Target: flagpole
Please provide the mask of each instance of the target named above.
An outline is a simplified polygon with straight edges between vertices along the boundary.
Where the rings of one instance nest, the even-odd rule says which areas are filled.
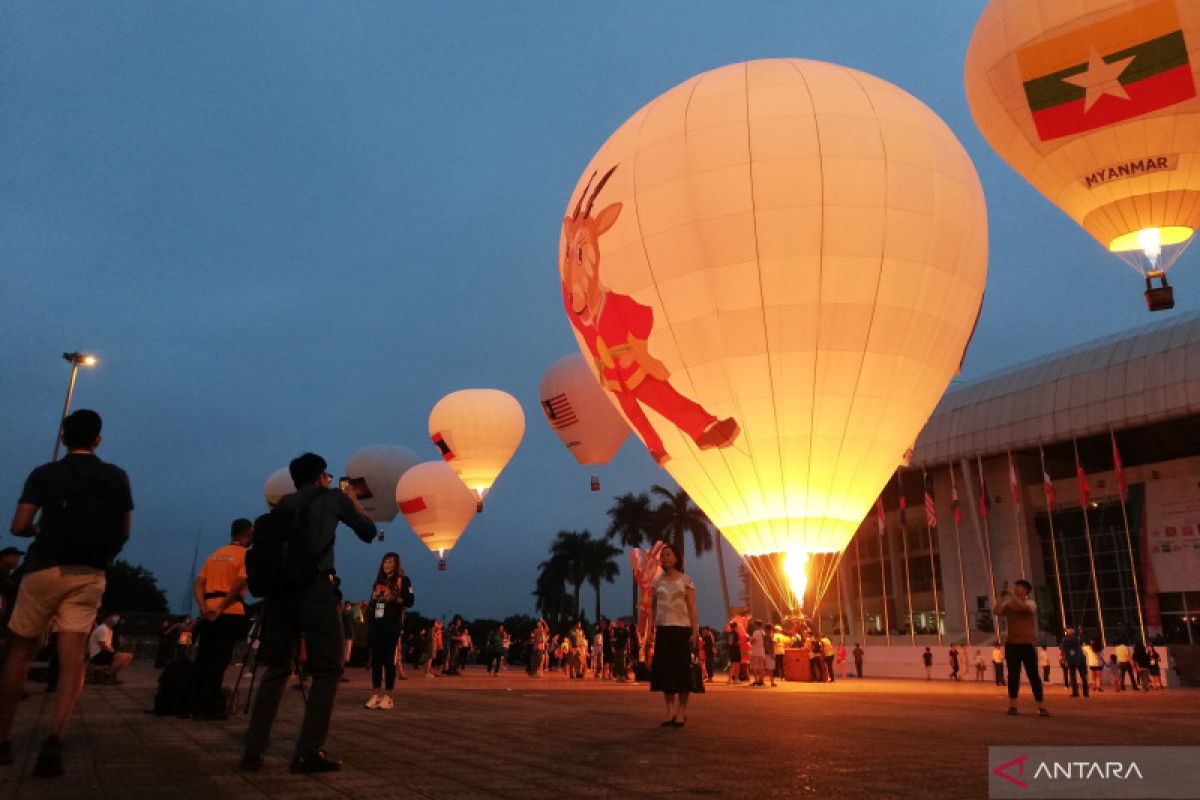
[[[981,456],[977,456],[977,466],[980,497],[978,511],[982,517],[986,566],[994,604],[994,600],[997,594],[990,544],[990,526],[989,519],[990,499],[987,495],[987,489],[982,466]],[[1001,642],[1001,629],[1003,618],[993,616],[997,644]]]
[[[996,595],[996,586],[990,544],[989,513],[984,509],[990,506],[990,499],[986,495],[986,485],[983,473],[981,457],[977,455],[977,465],[980,496],[979,511],[983,524],[985,565],[987,570],[988,577],[993,599]]]
[[[933,535],[937,526],[937,522],[933,500],[932,486],[924,466],[922,464],[923,486],[926,503],[926,510],[929,556],[931,571],[931,583],[935,608],[935,627],[939,645],[943,644],[943,637],[941,623],[936,563],[933,550],[934,546]]]
[[[1077,445],[1077,441],[1073,436],[1073,445],[1077,475],[1079,479],[1080,503],[1082,508],[1091,577],[1098,618],[1101,646],[1106,647],[1107,643],[1097,576],[1095,568],[1095,560],[1088,515],[1088,502],[1089,498],[1085,483],[1086,479],[1080,463]]]
[[[900,500],[900,525],[904,563],[904,569],[908,623],[911,641],[914,647],[916,645],[909,564],[909,555],[907,545],[907,526],[905,514],[906,502],[903,489],[900,470],[896,469],[896,477]]]
[[[845,621],[843,609],[842,586],[842,582],[840,578],[840,568],[834,571],[834,579],[836,582],[836,588],[838,600],[838,620],[839,644],[844,646],[845,632]]]
[[[889,619],[885,562],[883,542],[886,524],[882,504],[882,495],[877,500],[877,521],[881,576],[881,604],[885,633],[886,645],[890,647],[890,623]]]
[[[854,541],[855,547],[857,583],[860,615],[860,628],[862,641],[866,642],[865,612],[862,588],[861,563],[859,538],[856,536]]]
[[[1007,453],[1009,469],[1010,488],[1013,499],[1014,533],[1017,544],[1021,578],[1026,580],[1026,566],[1023,548],[1024,528],[1022,520],[1021,507],[1019,496],[1019,486],[1011,451],[1010,449]]]
[[[1052,551],[1052,555],[1058,599],[1060,607],[1061,626],[1064,631],[1067,625],[1061,575],[1056,543],[1056,537],[1053,520],[1054,507],[1055,505],[1050,480],[1045,466],[1044,451],[1039,441],[1039,452],[1041,464],[1044,490],[1046,494],[1048,518]]]
[[[1138,615],[1140,635],[1144,647],[1147,643],[1141,596],[1138,582],[1137,569],[1132,548],[1131,533],[1128,519],[1126,494],[1127,488],[1124,476],[1123,467],[1115,439],[1115,433],[1110,425],[1110,436],[1114,459],[1114,469],[1117,474],[1118,486],[1131,572],[1134,589],[1136,606]]]
[[[949,472],[951,483],[951,492],[955,533],[955,541],[963,609],[964,631],[967,648],[971,647],[971,630],[972,626],[968,608],[968,601],[966,591],[964,570],[961,547],[960,526],[960,508],[954,474],[954,466],[952,461],[949,465]]]

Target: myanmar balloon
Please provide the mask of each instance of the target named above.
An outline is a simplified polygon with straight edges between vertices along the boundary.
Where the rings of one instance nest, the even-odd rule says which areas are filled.
[[[467,389],[453,392],[440,399],[429,415],[429,433],[444,460],[459,477],[476,495],[481,510],[484,497],[517,448],[524,434],[525,418],[519,402],[509,394],[496,389]]]
[[[1166,272],[1192,240],[1200,219],[1200,103],[1196,90],[1200,53],[1200,4],[1189,0],[1092,0],[1070,3],[1059,0],[991,0],[976,27],[965,61],[965,87],[972,113],[984,136],[1009,164],[1107,249],[1119,256],[1145,278],[1147,303],[1153,311],[1174,306]]]
[[[445,570],[445,553],[453,548],[476,513],[477,497],[444,461],[433,461],[418,464],[410,468],[401,476],[395,490],[395,500],[400,512],[424,544],[439,556],[439,570]]]
[[[650,102],[621,126],[596,153],[572,192],[562,224],[559,259],[563,301],[579,346],[600,381],[649,450],[743,555],[786,554],[793,565],[811,553],[841,553],[956,372],[980,309],[986,275],[987,231],[983,194],[971,161],[948,127],[920,101],[879,78],[840,65],[780,59],[735,64],[696,76]]]
[[[387,445],[372,445],[359,450],[347,460],[346,473],[368,517],[376,522],[389,522],[395,518],[397,511],[395,500],[395,487],[403,473],[419,462],[420,458],[416,453],[406,447]]]
[[[296,492],[288,467],[284,467],[270,474],[266,480],[263,490],[264,498],[268,506],[273,508],[283,496]]]
[[[541,407],[551,427],[581,466],[607,464],[629,436],[629,428],[624,419],[608,399],[584,360],[576,353],[559,359],[553,363],[542,377],[539,392]],[[592,489],[599,490],[598,478],[592,477]]]

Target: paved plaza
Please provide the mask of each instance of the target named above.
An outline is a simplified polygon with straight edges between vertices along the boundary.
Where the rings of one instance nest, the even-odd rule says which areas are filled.
[[[988,745],[1200,745],[1200,690],[1174,689],[1146,694],[1106,692],[1089,700],[1070,700],[1058,686],[1047,696],[1052,718],[1037,718],[1027,698],[1018,717],[1005,716],[1005,693],[991,683],[903,680],[845,680],[832,685],[782,684],[775,689],[716,684],[695,700],[685,729],[660,728],[661,702],[642,685],[567,680],[558,673],[538,681],[517,670],[490,678],[478,667],[463,678],[412,678],[398,684],[394,711],[367,711],[367,673],[354,669],[340,692],[328,750],[347,763],[341,772],[319,776],[289,775],[286,764],[301,712],[301,693],[289,689],[276,726],[276,742],[261,773],[243,774],[235,769],[246,721],[202,722],[149,715],[156,672],[138,663],[119,687],[88,686],[66,744],[67,774],[59,780],[29,777],[38,742],[44,734],[53,698],[36,683],[21,709],[14,749],[18,764],[0,769],[0,796],[27,798],[245,798],[704,797],[984,797]]]

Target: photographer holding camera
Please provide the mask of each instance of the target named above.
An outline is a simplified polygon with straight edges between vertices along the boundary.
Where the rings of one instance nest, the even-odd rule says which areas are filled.
[[[301,539],[313,557],[312,572],[304,576],[303,587],[265,595],[260,659],[267,667],[254,704],[240,769],[256,772],[261,766],[283,690],[293,667],[293,656],[303,636],[312,685],[290,770],[295,773],[327,772],[341,768],[341,761],[329,758],[323,750],[343,665],[343,636],[340,613],[342,598],[334,568],[335,531],[339,522],[348,525],[365,544],[374,541],[378,533],[350,486],[343,490],[331,488],[332,477],[322,456],[306,453],[291,461],[288,468],[297,491],[280,499],[271,515],[264,515],[255,523],[257,551],[261,540],[271,542],[267,532],[282,519],[299,519]],[[254,581],[260,562],[258,558],[247,564],[250,588],[258,594]],[[266,564],[263,570],[286,565]]]
[[[1036,647],[1036,605],[1029,595],[1033,588],[1031,583],[1023,579],[1014,582],[1013,592],[1009,591],[1007,581],[994,605],[993,614],[1006,620],[1008,632],[1004,646],[1004,654],[1008,673],[1009,715],[1017,715],[1016,699],[1019,691],[1021,667],[1025,669],[1038,709],[1038,715],[1044,717],[1050,716],[1043,703],[1043,685],[1039,674]]]

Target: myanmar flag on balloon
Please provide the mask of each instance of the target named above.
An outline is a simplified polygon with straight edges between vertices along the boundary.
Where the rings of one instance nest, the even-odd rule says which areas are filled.
[[[1174,0],[1158,0],[1132,10],[1034,44],[1016,53],[1027,101],[1040,139],[1045,142],[1099,128],[1172,106],[1196,95],[1188,51]]]

